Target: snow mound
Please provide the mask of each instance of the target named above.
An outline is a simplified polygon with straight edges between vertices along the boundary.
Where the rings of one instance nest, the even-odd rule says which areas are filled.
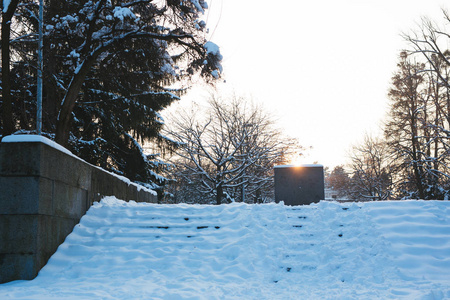
[[[120,201],[110,196],[92,206],[34,281],[15,281],[0,286],[0,299],[400,299],[450,299],[450,201],[402,201],[342,204],[327,202],[298,207],[291,207],[280,204],[251,205],[239,204],[216,206],[186,205],[160,205]]]

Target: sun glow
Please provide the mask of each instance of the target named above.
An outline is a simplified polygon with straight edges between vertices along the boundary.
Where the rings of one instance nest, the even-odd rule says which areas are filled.
[[[312,159],[314,158],[312,157],[311,157],[310,153],[301,153],[301,154],[290,157],[288,164],[296,167],[301,166],[309,166],[321,164],[317,161]]]
[[[300,166],[304,164],[305,163],[304,161],[304,157],[300,156],[299,156],[297,157],[296,157],[290,160],[290,165],[296,166]]]

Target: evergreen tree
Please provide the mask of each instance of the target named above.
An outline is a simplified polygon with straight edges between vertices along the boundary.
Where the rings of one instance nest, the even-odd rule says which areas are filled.
[[[151,140],[162,143],[164,139],[159,133],[164,123],[159,112],[179,98],[190,85],[190,80],[198,73],[208,80],[219,77],[221,56],[217,46],[205,39],[205,23],[200,18],[207,6],[202,0],[156,2],[147,0],[137,1],[126,0],[120,1],[101,0],[95,1],[78,0],[60,1],[50,0],[45,2],[44,77],[44,132],[87,161],[128,177],[134,181],[162,183],[152,170],[155,165],[154,156],[145,155],[141,146],[143,142]],[[37,5],[32,5],[14,21],[20,24],[21,34],[15,39],[17,59],[14,63],[12,79],[15,88],[13,94],[15,99],[14,114],[16,129],[34,129],[35,101],[35,58],[33,53],[37,47],[33,45],[36,26]]]
[[[442,199],[446,193],[445,189],[448,184],[447,161],[448,153],[441,143],[446,140],[439,137],[438,132],[444,132],[448,130],[441,130],[436,124],[439,119],[435,117],[436,110],[444,109],[433,99],[436,95],[433,86],[434,81],[430,79],[425,71],[428,67],[423,63],[412,61],[405,52],[402,52],[398,66],[398,70],[392,79],[392,87],[389,92],[391,100],[390,116],[385,126],[385,134],[389,148],[392,152],[394,160],[395,178],[399,197],[426,199]]]
[[[348,174],[342,165],[338,165],[340,166],[336,166],[328,176],[326,176],[325,182],[327,187],[337,192],[337,196],[340,198],[348,198],[350,194],[351,184],[351,180]]]

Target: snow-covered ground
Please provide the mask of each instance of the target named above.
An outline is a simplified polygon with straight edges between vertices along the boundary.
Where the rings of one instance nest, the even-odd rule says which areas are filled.
[[[276,204],[253,205],[239,204],[216,206],[184,205],[161,205],[125,202],[109,197],[94,205],[83,218],[34,281],[18,281],[0,285],[0,299],[431,299],[450,299],[450,201],[401,201],[343,204],[332,202],[322,202],[308,206],[292,207]]]

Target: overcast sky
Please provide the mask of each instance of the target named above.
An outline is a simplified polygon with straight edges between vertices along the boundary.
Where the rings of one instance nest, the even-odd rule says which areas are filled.
[[[224,78],[227,82],[218,86],[223,92],[233,90],[238,94],[251,96],[279,118],[279,123],[289,136],[298,138],[303,145],[313,147],[301,163],[317,162],[330,167],[345,163],[351,146],[361,141],[365,133],[378,133],[388,108],[387,92],[392,75],[395,70],[399,51],[407,46],[399,34],[416,28],[421,16],[428,16],[443,25],[441,9],[446,7],[444,0],[346,0],[300,1],[296,0],[282,1],[246,0],[209,0],[208,26],[210,30],[210,39],[219,45],[223,56]]]

